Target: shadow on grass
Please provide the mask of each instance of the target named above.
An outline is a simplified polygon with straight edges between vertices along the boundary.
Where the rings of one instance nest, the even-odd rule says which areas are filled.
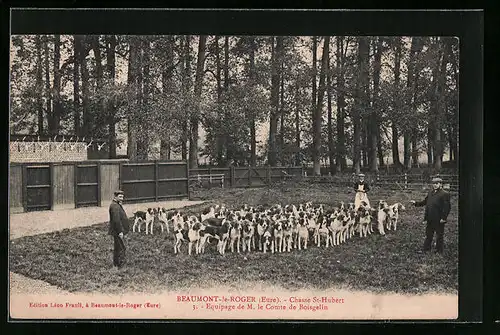
[[[432,254],[418,254],[424,238],[425,228],[422,222],[423,209],[408,205],[396,232],[390,231],[385,237],[376,233],[365,238],[354,237],[342,245],[328,248],[311,246],[306,250],[272,254],[255,251],[245,254],[227,253],[223,257],[216,252],[215,245],[208,247],[206,254],[187,256],[187,244],[182,246],[181,254],[173,255],[173,238],[158,230],[153,236],[130,232],[126,237],[127,253],[127,265],[121,272],[111,272],[113,239],[107,235],[107,223],[15,239],[10,242],[10,270],[35,279],[39,279],[69,291],[115,293],[124,291],[150,293],[166,290],[182,291],[191,288],[202,288],[213,283],[226,287],[235,288],[242,282],[281,287],[288,290],[337,288],[341,287],[378,292],[410,293],[415,294],[431,292],[456,293],[458,289],[458,216],[457,199],[452,196],[452,210],[445,231],[445,252],[443,256]],[[306,202],[323,203],[327,207],[337,205],[339,201],[351,202],[355,194],[349,194],[348,190],[325,185],[297,185],[283,184],[274,188],[216,189],[192,191],[192,200],[211,200],[206,204],[188,206],[181,210],[188,213],[197,213],[212,203],[224,204],[230,208],[238,207],[245,203],[252,205],[267,205]],[[393,191],[374,190],[370,195],[370,201],[384,199],[391,203],[399,201],[408,204],[408,196],[417,200],[423,197],[423,193],[405,194]]]

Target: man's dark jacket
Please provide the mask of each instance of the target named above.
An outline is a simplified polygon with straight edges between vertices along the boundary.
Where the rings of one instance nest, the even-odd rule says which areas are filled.
[[[356,192],[357,191],[359,187],[359,185],[364,185],[364,191],[367,192],[371,189],[370,188],[369,184],[365,181],[361,182],[362,181],[358,181],[353,184],[353,187]]]
[[[123,231],[123,234],[127,234],[129,230],[129,220],[124,209],[123,209],[122,205],[117,202],[113,200],[109,207],[109,211],[110,219],[108,235],[117,235]]]
[[[417,202],[416,201],[415,206],[426,206],[425,208],[424,221],[431,222],[439,222],[441,219],[446,221],[451,208],[450,205],[450,197],[449,193],[441,189],[437,190],[431,190],[423,201]]]

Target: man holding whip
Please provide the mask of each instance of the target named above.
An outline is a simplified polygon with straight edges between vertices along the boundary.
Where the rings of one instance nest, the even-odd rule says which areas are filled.
[[[436,252],[443,254],[444,227],[451,208],[450,207],[450,194],[442,189],[442,179],[437,177],[432,179],[432,184],[433,188],[423,200],[417,202],[413,200],[409,201],[417,207],[425,206],[424,223],[426,223],[426,236],[423,247],[423,251],[427,252],[431,250],[431,244],[435,233],[436,235]]]

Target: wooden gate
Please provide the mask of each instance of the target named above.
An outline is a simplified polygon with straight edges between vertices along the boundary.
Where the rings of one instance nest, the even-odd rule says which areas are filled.
[[[75,167],[75,178],[74,176],[75,184],[75,207],[100,206],[100,197],[99,182],[100,166],[97,164],[76,164]]]
[[[157,201],[175,198],[181,199],[184,198],[189,198],[189,187],[188,178],[189,174],[187,162],[183,161],[144,161],[140,162],[120,163],[120,187],[125,193],[124,203],[133,202]]]
[[[52,198],[53,198],[51,185],[52,175],[52,168],[50,164],[42,164],[38,165],[24,165],[24,172],[26,185],[23,189],[25,190],[24,203],[25,211],[49,210],[52,209]]]

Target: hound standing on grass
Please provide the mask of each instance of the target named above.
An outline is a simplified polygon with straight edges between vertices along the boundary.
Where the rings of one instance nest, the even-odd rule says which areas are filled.
[[[359,174],[359,181],[354,183],[354,189],[356,193],[354,205],[354,210],[356,210],[360,207],[362,202],[364,201],[370,208],[370,203],[368,199],[367,194],[370,190],[369,184],[364,180],[365,176],[364,174]]]
[[[389,207],[389,219],[387,223],[387,230],[391,230],[391,227],[395,231],[397,230],[397,226],[399,219],[399,215],[400,211],[402,211],[406,209],[404,205],[403,204],[398,202],[390,206]]]
[[[134,217],[133,232],[135,232],[137,226],[138,232],[140,232],[140,228],[142,223],[145,223],[146,229],[146,233],[147,235],[150,229],[148,228],[151,227],[151,234],[153,234],[153,225],[155,217],[155,212],[153,208],[149,208],[145,211],[138,211],[134,213]]]

